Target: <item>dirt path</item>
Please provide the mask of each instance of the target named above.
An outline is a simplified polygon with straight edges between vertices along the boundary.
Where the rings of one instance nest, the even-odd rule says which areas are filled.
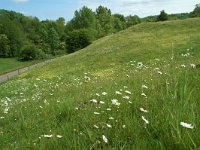
[[[34,68],[43,66],[49,63],[49,62],[56,61],[54,60],[58,59],[62,57],[64,57],[66,56],[62,56],[60,57],[58,57],[53,59],[47,60],[43,62],[36,64],[26,67],[13,71],[10,72],[5,74],[0,75],[0,83],[4,82],[12,78],[13,77],[18,75],[29,70]]]

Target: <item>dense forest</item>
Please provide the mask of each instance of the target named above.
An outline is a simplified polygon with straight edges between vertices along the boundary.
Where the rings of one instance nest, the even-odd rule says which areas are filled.
[[[161,21],[179,19],[183,19],[191,17],[200,17],[200,5],[196,5],[195,9],[190,13],[175,14],[169,15],[163,11],[157,16],[151,16],[144,18],[140,18],[136,15],[132,16],[124,16],[120,14],[112,14],[110,9],[102,6],[98,7],[95,12],[91,9],[85,6],[79,10],[75,11],[74,16],[70,21],[66,22],[64,18],[61,17],[54,21],[50,20],[41,21],[36,17],[29,17],[17,12],[4,10],[0,10],[0,57],[16,57],[20,60],[25,60],[42,59],[57,55],[74,52],[85,47],[95,40],[110,34],[118,32],[129,27],[145,21]]]

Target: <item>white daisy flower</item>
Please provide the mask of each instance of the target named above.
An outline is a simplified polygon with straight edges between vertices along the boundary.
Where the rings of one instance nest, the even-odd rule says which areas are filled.
[[[113,99],[112,101],[111,99],[112,104],[117,106],[121,105],[120,104],[117,99]]]
[[[108,128],[112,128],[113,127],[109,124],[106,124]]]
[[[144,89],[148,89],[149,88],[145,85],[142,85],[143,90]]]
[[[108,94],[106,92],[102,92],[102,96],[103,94],[104,96]]]
[[[109,120],[114,120],[114,118],[113,117],[109,117]]]
[[[128,96],[123,96],[123,99],[130,99],[130,97]]]
[[[97,129],[99,129],[99,126],[95,125],[93,126]]]
[[[180,125],[186,128],[193,129],[195,127],[190,124],[184,122],[180,122]]]
[[[95,115],[100,115],[100,113],[98,112],[94,112]]]
[[[62,138],[64,136],[60,135],[56,135],[57,138]]]
[[[143,108],[140,108],[140,111],[147,113],[148,111]]]
[[[100,96],[100,94],[98,93],[96,93],[96,96]]]
[[[108,140],[105,135],[102,135],[103,141],[106,143],[108,143]]]
[[[185,65],[181,65],[181,67],[185,68],[187,66]]]
[[[93,99],[91,100],[89,101],[95,103],[99,102],[95,99]]]
[[[123,94],[121,92],[117,91],[115,91],[115,94],[119,95]]]
[[[130,91],[126,90],[125,93],[130,94],[132,94]]]
[[[197,66],[194,64],[190,64],[191,67],[194,68]]]
[[[53,137],[52,133],[51,135],[43,135],[43,137],[49,138]]]
[[[143,93],[140,95],[146,97],[148,96],[144,93]]]
[[[102,101],[98,102],[101,104],[105,104],[106,103]]]
[[[149,124],[149,121],[147,119],[146,120],[144,116],[142,116],[142,120],[147,124]]]

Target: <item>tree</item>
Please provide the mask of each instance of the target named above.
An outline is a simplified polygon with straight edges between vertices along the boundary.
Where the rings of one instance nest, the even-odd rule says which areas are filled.
[[[194,10],[190,13],[190,17],[200,17],[200,4],[197,4]]]
[[[5,34],[9,40],[10,51],[9,56],[9,57],[13,57],[18,56],[19,52],[22,47],[27,41],[24,34],[17,25],[17,24],[12,21],[9,19],[4,17],[0,17],[0,22],[1,26],[0,30],[0,34]]]
[[[84,29],[78,29],[80,30],[75,30],[69,33],[68,34],[66,38],[66,44],[68,53],[72,53],[89,45],[90,43],[91,45],[92,40],[92,36],[90,32],[88,31],[90,30]]]
[[[97,25],[98,37],[100,37],[110,34],[108,33],[112,33],[112,18],[110,9],[107,8],[102,6],[99,6],[96,10]]]
[[[71,21],[73,25],[73,28],[77,30],[78,29],[82,29],[86,28],[86,29],[90,28],[91,29],[95,29],[96,25],[96,20],[94,12],[90,9],[85,6],[83,6],[79,11],[75,11],[74,17]]]
[[[9,41],[8,37],[4,34],[0,34],[0,57],[9,57],[10,51]]]
[[[51,54],[55,55],[55,52],[59,45],[59,38],[58,34],[54,28],[50,28],[48,36],[48,42],[50,45],[51,50]]]
[[[159,13],[161,14],[157,17],[157,21],[164,21],[168,20],[168,14],[164,12],[166,11],[163,10]]]
[[[132,16],[130,15],[126,17],[126,23],[127,27],[129,27],[137,24],[141,22],[141,19],[136,15]]]

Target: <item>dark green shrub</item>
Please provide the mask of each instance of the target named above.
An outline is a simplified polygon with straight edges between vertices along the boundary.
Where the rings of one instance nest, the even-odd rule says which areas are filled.
[[[164,21],[168,20],[168,14],[163,10],[159,13],[161,14],[157,17],[157,21]]]
[[[90,43],[91,45],[92,39],[92,32],[91,34],[90,30],[82,29],[78,30],[75,30],[71,32],[69,32],[66,38],[66,42],[67,50],[68,53],[72,53],[89,45]]]
[[[21,60],[25,60],[25,61],[37,59],[41,59],[45,58],[45,54],[41,49],[37,49],[36,47],[32,45],[27,45],[29,46],[26,46],[21,50],[19,58]]]

